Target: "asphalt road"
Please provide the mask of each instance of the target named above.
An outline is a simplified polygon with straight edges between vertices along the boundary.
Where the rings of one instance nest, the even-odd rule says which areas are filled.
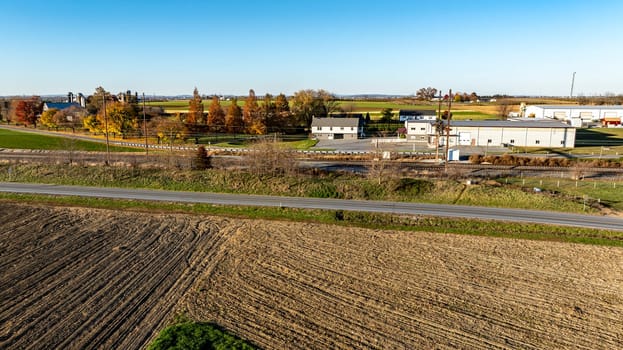
[[[623,231],[623,219],[621,218],[528,210],[451,205],[374,201],[347,200],[269,196],[191,192],[91,187],[14,183],[0,182],[0,192],[8,192],[55,195],[62,195],[107,198],[194,203],[205,203],[227,205],[282,207],[372,212],[449,217],[458,218],[471,218],[487,220],[497,220],[513,222],[526,222]]]

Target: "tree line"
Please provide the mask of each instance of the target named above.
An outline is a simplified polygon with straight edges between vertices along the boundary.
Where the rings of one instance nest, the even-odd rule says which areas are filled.
[[[97,87],[92,95],[87,97],[86,109],[74,106],[61,110],[53,108],[43,111],[43,101],[37,96],[30,98],[11,101],[7,107],[6,120],[36,126],[38,122],[49,128],[83,128],[95,133],[110,133],[124,137],[128,135],[142,135],[146,132],[150,135],[157,135],[159,139],[168,140],[207,133],[232,133],[258,135],[276,132],[303,132],[310,127],[313,117],[326,117],[340,110],[338,101],[334,95],[325,90],[315,90],[309,89],[297,91],[290,99],[282,93],[276,96],[267,93],[260,99],[252,88],[240,107],[237,97],[232,98],[228,106],[224,107],[219,96],[211,96],[206,111],[204,106],[203,99],[196,87],[189,102],[188,112],[168,115],[160,108],[149,107],[143,112],[143,107],[137,97],[128,94],[127,98],[120,99],[101,87]]]

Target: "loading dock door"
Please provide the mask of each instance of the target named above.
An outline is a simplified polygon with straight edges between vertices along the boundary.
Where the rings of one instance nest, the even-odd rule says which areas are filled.
[[[567,117],[566,112],[554,112],[554,119],[562,120],[566,120]]]
[[[591,120],[593,119],[593,115],[592,112],[580,112],[580,118],[583,120]]]
[[[467,146],[471,145],[471,133],[467,132],[460,132],[459,135],[459,144],[462,145],[467,145]]]

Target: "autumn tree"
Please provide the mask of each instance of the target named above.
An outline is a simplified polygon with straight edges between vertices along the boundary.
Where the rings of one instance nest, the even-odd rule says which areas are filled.
[[[151,128],[155,130],[159,140],[170,143],[169,144],[172,152],[174,141],[182,136],[182,132],[184,131],[184,126],[179,117],[156,117],[150,122]]]
[[[287,98],[283,93],[281,93],[275,97],[274,101],[272,105],[273,114],[271,118],[266,121],[268,129],[272,131],[290,131],[296,128],[296,120],[292,116]]]
[[[108,123],[108,132],[112,132],[114,134],[121,134],[123,138],[129,133],[133,131],[137,128],[137,120],[136,115],[132,114],[132,109],[122,103],[118,102],[106,106],[106,118],[108,118],[107,125]]]
[[[420,88],[416,93],[416,99],[421,100],[425,100],[429,101],[435,97],[438,91],[436,88],[428,87],[426,88]]]
[[[225,125],[227,133],[234,133],[243,131],[243,126],[242,111],[236,99],[235,96],[232,100],[225,117]]]
[[[292,99],[292,111],[302,125],[309,129],[313,117],[328,117],[330,114],[339,110],[339,104],[335,96],[324,90],[318,90],[318,91],[307,89],[309,90],[301,90],[295,93]]]
[[[324,116],[330,116],[334,113],[340,111],[339,102],[335,96],[335,95],[325,90],[321,89],[316,92],[317,98],[321,105],[324,112]]]
[[[217,132],[223,130],[225,125],[225,113],[221,106],[219,97],[215,95],[212,99],[209,109],[207,124],[210,129]]]
[[[257,124],[257,120],[260,116],[260,111],[256,96],[254,90],[250,88],[249,94],[245,101],[243,108],[243,121],[246,132],[251,133],[256,133],[253,130],[255,124]]]
[[[202,100],[197,88],[195,87],[192,98],[189,102],[189,110],[185,122],[188,124],[205,124],[204,111],[204,107],[202,103]]]
[[[211,167],[211,159],[209,154],[204,146],[199,146],[196,151],[196,153],[194,159],[194,168],[197,170],[203,170],[207,169]]]
[[[38,97],[34,96],[32,98],[18,101],[15,112],[18,121],[23,123],[26,125],[32,125],[36,128],[37,120],[42,111],[42,105],[41,101]]]
[[[57,128],[58,124],[55,118],[55,116],[59,110],[55,108],[50,108],[42,113],[40,119],[41,124],[49,128]]]
[[[114,100],[111,94],[104,89],[104,88],[100,86],[95,89],[95,92],[87,98],[87,103],[86,107],[88,114],[93,115],[97,115],[102,110],[104,103],[104,99],[106,103],[112,103]]]

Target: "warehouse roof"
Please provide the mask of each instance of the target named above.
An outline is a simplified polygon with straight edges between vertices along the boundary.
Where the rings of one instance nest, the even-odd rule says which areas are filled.
[[[361,123],[361,118],[323,118],[313,117],[311,126],[314,127],[332,126],[333,127],[359,127]]]
[[[558,120],[526,118],[515,118],[517,119],[499,120],[463,120],[451,121],[451,126],[460,127],[494,127],[517,128],[572,128],[572,126]],[[408,123],[426,123],[433,124],[435,121],[427,120],[416,120],[414,121],[408,121]]]

